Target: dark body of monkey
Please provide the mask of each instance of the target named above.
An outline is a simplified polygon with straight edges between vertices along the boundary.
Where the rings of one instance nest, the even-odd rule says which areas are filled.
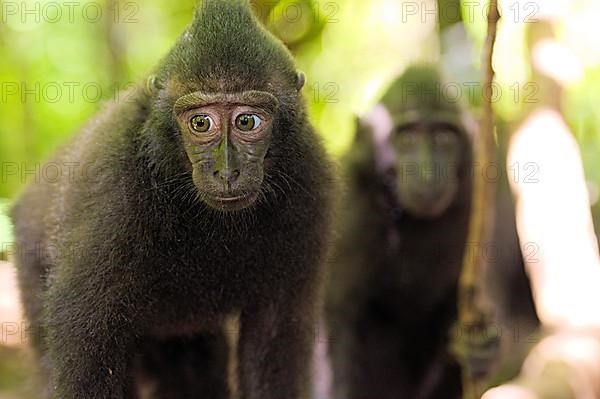
[[[473,168],[470,128],[457,104],[445,97],[443,82],[435,68],[427,66],[413,66],[395,81],[373,111],[359,121],[354,144],[344,160],[342,168],[347,187],[337,219],[337,244],[327,285],[326,318],[331,329],[329,346],[333,373],[333,399],[461,398],[461,370],[449,350],[449,341],[458,335],[450,333],[457,317],[457,287],[468,230],[472,185],[471,174],[482,170]],[[494,240],[504,252],[492,265],[497,294],[498,316],[503,320],[536,320],[529,288],[524,272],[507,181],[501,184],[498,207],[499,220]]]
[[[329,185],[326,175],[327,158],[307,118],[300,90],[304,82],[287,49],[258,24],[245,0],[205,1],[198,9],[193,22],[162,62],[145,90],[139,90],[129,102],[109,104],[56,158],[55,163],[76,168],[57,183],[46,182],[30,185],[11,210],[17,239],[23,248],[54,244],[61,249],[72,243],[74,250],[50,258],[17,254],[16,260],[26,314],[34,327],[46,331],[38,343],[40,359],[49,378],[48,396],[58,399],[108,399],[137,397],[138,375],[143,382],[144,397],[171,398],[227,398],[232,394],[227,378],[233,378],[241,399],[304,398],[310,388],[310,358],[329,217]],[[235,338],[227,337],[223,321],[239,317],[239,332],[229,331]],[[237,343],[234,361],[228,341]],[[81,176],[76,165],[91,166]]]

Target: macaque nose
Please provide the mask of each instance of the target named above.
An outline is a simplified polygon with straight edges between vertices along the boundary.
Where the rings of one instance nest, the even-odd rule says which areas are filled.
[[[230,184],[235,182],[239,176],[240,175],[240,171],[236,169],[234,170],[226,168],[227,169],[222,170],[218,170],[214,172],[213,176],[217,179],[226,184]]]

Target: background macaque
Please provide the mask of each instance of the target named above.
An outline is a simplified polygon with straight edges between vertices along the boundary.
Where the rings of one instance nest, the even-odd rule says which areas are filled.
[[[338,216],[338,244],[327,290],[327,318],[332,330],[330,346],[333,371],[333,395],[334,399],[461,398],[461,368],[449,351],[450,330],[457,318],[457,288],[468,229],[473,173],[482,172],[472,164],[472,129],[457,103],[445,97],[441,78],[435,68],[424,66],[413,66],[391,85],[379,104],[366,116],[359,121],[354,144],[344,161],[347,191]],[[514,320],[519,312],[535,320],[529,289],[524,275],[511,202],[508,190],[500,190],[508,201],[499,201],[498,212],[501,216],[496,233],[497,244],[503,252],[492,266],[498,274],[492,284],[498,285],[496,300],[499,307],[498,317]],[[472,250],[482,250],[475,245]]]

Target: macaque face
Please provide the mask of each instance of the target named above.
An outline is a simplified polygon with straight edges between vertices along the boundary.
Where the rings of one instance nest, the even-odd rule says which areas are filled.
[[[397,194],[402,207],[415,217],[431,219],[442,215],[451,207],[457,195],[459,187],[459,167],[463,155],[461,139],[457,129],[453,126],[439,123],[431,124],[419,123],[398,126],[393,133],[392,142],[395,153],[395,163]]]
[[[264,176],[264,162],[271,140],[274,120],[276,116],[277,100],[271,93],[256,91],[250,91],[241,93],[211,94],[197,92],[178,98],[174,110],[186,148],[186,152],[193,171],[193,180],[202,200],[212,208],[222,211],[236,211],[251,206],[259,196]]]

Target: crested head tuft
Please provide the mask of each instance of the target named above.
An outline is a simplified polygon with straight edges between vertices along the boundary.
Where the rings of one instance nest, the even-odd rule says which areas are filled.
[[[449,98],[448,94],[453,92],[446,86],[446,83],[437,67],[430,65],[414,65],[407,68],[405,72],[391,84],[382,99],[387,108],[399,114],[416,111],[427,114],[434,112],[448,112],[455,113],[459,110],[459,105],[455,98]]]
[[[192,23],[180,39],[167,58],[164,68],[168,75],[176,74],[179,81],[192,82],[200,86],[199,89],[219,91],[233,91],[253,89],[271,91],[268,87],[277,86],[294,88],[296,83],[296,73],[294,63],[290,53],[282,43],[262,26],[253,13],[248,0],[205,0],[197,8]]]

